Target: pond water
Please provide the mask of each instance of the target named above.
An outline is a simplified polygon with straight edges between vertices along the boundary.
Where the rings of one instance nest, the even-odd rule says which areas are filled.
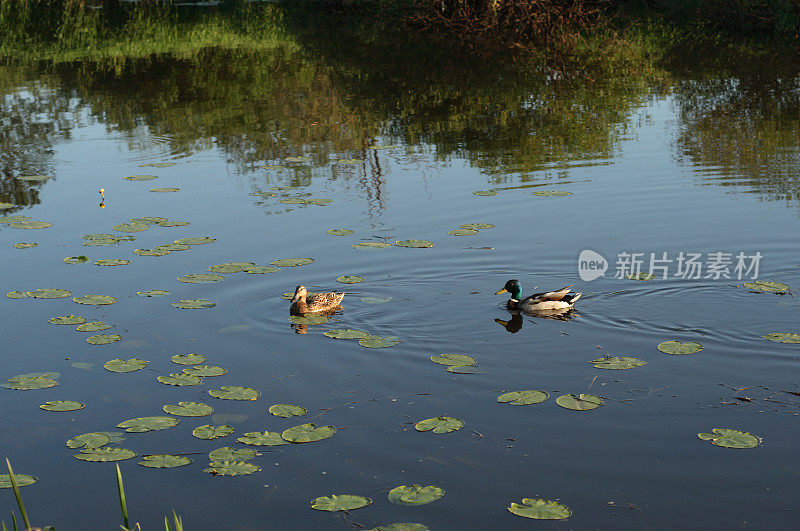
[[[762,339],[771,332],[798,332],[798,300],[792,294],[754,293],[736,276],[736,255],[759,256],[757,278],[798,286],[798,72],[762,63],[732,67],[712,63],[576,76],[388,47],[371,51],[387,60],[374,62],[366,50],[307,36],[291,47],[256,52],[214,49],[112,65],[87,62],[34,67],[4,66],[0,202],[13,204],[2,213],[53,223],[51,228],[25,231],[0,223],[2,292],[55,288],[116,297],[113,305],[79,305],[68,299],[0,299],[4,328],[1,380],[32,372],[58,371],[58,387],[26,391],[2,389],[0,447],[18,473],[36,475],[39,483],[22,489],[27,510],[37,522],[74,530],[107,526],[119,520],[112,463],[79,462],[64,442],[77,434],[112,430],[125,419],[163,415],[163,405],[195,400],[215,407],[212,417],[184,417],[170,430],[128,434],[115,446],[134,450],[138,457],[121,463],[131,518],[150,530],[174,508],[190,529],[332,529],[415,521],[434,529],[515,528],[532,524],[505,509],[526,497],[559,500],[574,512],[558,529],[690,528],[711,527],[786,528],[797,522],[798,346]],[[333,438],[308,444],[257,447],[259,472],[239,478],[207,475],[208,451],[225,446],[248,448],[235,440],[248,432],[279,431],[307,422],[337,427]],[[511,278],[519,279],[526,294],[573,284],[584,295],[566,320],[511,315],[497,291]],[[284,294],[302,283],[312,291],[347,290],[342,310],[321,325],[293,326]],[[177,277],[207,272],[213,264],[313,257],[314,263],[264,274],[226,273],[222,282],[178,283]],[[171,356],[198,352],[228,373],[182,388],[159,383],[156,378],[181,371]],[[111,227],[145,215],[190,223],[170,228],[155,224],[112,246],[83,246],[86,233],[120,233]],[[645,273],[651,257],[666,258],[667,275],[644,282],[617,277],[623,253],[641,253]],[[429,505],[407,508],[387,501],[388,490],[410,484],[440,486],[447,494]],[[756,449],[727,449],[697,438],[715,428],[743,429],[764,439]],[[371,506],[345,514],[310,510],[312,499],[334,493],[371,497]],[[401,339],[394,347],[373,349],[322,334],[341,327]],[[429,359],[441,353],[465,353],[476,358],[479,374],[454,374]],[[47,323],[49,318],[72,314],[114,325],[108,331],[89,333]],[[136,465],[143,454],[189,454],[191,465],[161,471]],[[217,240],[154,258],[133,253],[195,235]],[[605,405],[589,412],[558,407],[556,397],[568,393],[600,395]],[[637,357],[648,364],[625,371],[599,370],[588,362],[605,354]],[[550,393],[545,403],[518,407],[496,402],[503,392],[527,389]],[[465,427],[451,433],[417,432],[414,423],[437,416],[458,417]],[[582,280],[577,258],[588,249],[607,260],[605,276]],[[207,394],[221,386],[249,386],[261,392],[258,401],[225,401]],[[135,357],[150,362],[142,371],[120,374],[103,369],[107,360]],[[684,356],[664,354],[656,346],[670,340],[700,342],[702,351]],[[194,438],[191,430],[203,424],[231,425],[234,434],[211,441]],[[434,247],[358,249],[355,243],[428,239]],[[701,275],[678,275],[680,254],[700,253]],[[85,409],[55,413],[37,407],[49,400],[80,400]],[[286,420],[266,412],[272,404],[297,404],[309,412]],[[447,234],[469,222],[495,225],[468,237]],[[179,309],[170,305],[186,298],[216,302],[211,309]],[[102,346],[85,342],[94,333],[120,334],[121,341]],[[0,492],[2,519],[15,505],[10,489]],[[712,254],[721,252],[720,268],[732,278],[713,274]],[[130,265],[98,267],[98,259],[126,259]],[[361,275],[363,283],[339,284],[342,275]],[[86,263],[65,264],[63,257],[87,255]],[[140,173],[156,175],[155,181],[124,180]],[[49,175],[43,183],[18,179],[25,175]],[[154,289],[170,291],[162,297],[136,295]],[[571,192],[568,196],[534,195],[549,190]],[[354,231],[341,237],[327,232],[338,227]]]

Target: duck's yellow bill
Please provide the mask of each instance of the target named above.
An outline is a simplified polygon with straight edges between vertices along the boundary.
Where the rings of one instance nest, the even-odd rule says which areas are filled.
[[[504,288],[494,293],[497,295],[509,292]]]

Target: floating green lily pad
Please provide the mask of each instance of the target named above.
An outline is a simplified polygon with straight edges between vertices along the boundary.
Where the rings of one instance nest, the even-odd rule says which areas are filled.
[[[755,448],[761,444],[762,439],[750,433],[738,430],[732,429],[714,428],[712,433],[698,433],[699,438],[710,442],[714,445],[728,448],[739,449]]]
[[[161,193],[176,192],[180,190],[179,188],[170,187],[167,187],[163,188],[156,188],[148,190],[151,192]]]
[[[24,220],[26,221],[20,221],[9,223],[9,227],[18,229],[33,230],[50,228],[54,225],[48,222],[42,221]]]
[[[289,418],[293,416],[304,416],[308,411],[304,408],[299,406],[287,404],[276,404],[271,406],[270,406],[268,410],[270,414],[284,418]]]
[[[549,190],[547,191],[540,191],[532,192],[532,195],[536,196],[557,197],[572,195],[572,192],[560,191]]]
[[[33,248],[38,246],[38,243],[26,243],[20,242],[22,243],[16,243],[12,246],[18,249],[24,249]]]
[[[388,492],[388,497],[389,501],[395,504],[405,506],[416,506],[431,503],[443,497],[445,493],[444,489],[436,486],[422,486],[414,484],[409,486],[403,485],[395,488]]]
[[[227,370],[217,366],[199,365],[197,366],[183,369],[183,372],[186,374],[192,375],[200,377],[214,377],[221,376],[227,374]]]
[[[269,266],[255,266],[244,269],[244,272],[250,274],[264,274],[278,272],[279,269]]]
[[[766,291],[780,293],[784,293],[789,291],[790,287],[786,284],[778,282],[770,281],[759,281],[752,282],[745,282],[744,286],[751,290],[760,291]]]
[[[82,402],[72,401],[56,400],[54,401],[49,401],[39,406],[43,410],[54,412],[63,412],[74,411],[82,409],[86,406]]]
[[[646,365],[645,361],[634,357],[616,356],[611,357],[602,357],[590,361],[590,363],[594,364],[595,368],[602,369],[621,370],[630,369]]]
[[[148,167],[163,168],[173,166],[177,164],[178,163],[170,162],[154,162],[150,163],[147,163],[139,165],[139,167]]]
[[[464,421],[457,418],[446,416],[440,416],[420,421],[415,424],[415,429],[422,432],[431,430],[436,434],[440,434],[452,432],[461,429],[464,425]]]
[[[133,252],[140,256],[146,256],[159,257],[168,255],[171,252],[167,250],[149,249],[134,249]]]
[[[392,300],[392,296],[367,296],[359,299],[363,302],[370,304],[383,304],[388,302]]]
[[[474,366],[470,365],[454,365],[448,366],[445,370],[452,373],[459,374],[474,374],[483,373],[483,371]]]
[[[156,224],[167,221],[167,218],[158,216],[144,216],[142,217],[132,218],[129,220],[130,222],[150,224]]]
[[[281,436],[287,441],[294,443],[301,443],[314,442],[332,437],[337,430],[331,425],[317,427],[314,423],[306,423],[288,429],[282,432]]]
[[[350,275],[348,276],[341,276],[336,279],[339,282],[348,284],[352,284],[364,282],[364,277],[358,276]]]
[[[331,229],[327,231],[327,234],[338,236],[345,236],[350,235],[354,233],[354,231],[349,229]]]
[[[38,182],[45,181],[51,178],[53,176],[43,175],[28,175],[24,176],[17,176],[16,179],[19,180],[31,182]]]
[[[781,332],[779,333],[771,333],[761,337],[765,339],[772,341],[784,343],[800,343],[800,334],[796,333]]]
[[[83,332],[89,332],[100,331],[112,328],[113,326],[106,323],[102,321],[93,321],[91,322],[85,322],[77,326],[76,330]]]
[[[486,223],[468,223],[466,224],[461,224],[460,227],[464,229],[481,230],[490,229],[495,228],[495,225]]]
[[[133,372],[142,369],[147,366],[148,361],[136,358],[132,358],[127,360],[119,359],[110,360],[104,364],[104,368],[110,372],[123,373]]]
[[[254,464],[241,461],[214,461],[209,464],[209,468],[204,469],[204,472],[209,473],[215,476],[233,476],[248,475],[261,470],[261,468]]]
[[[229,263],[226,263],[209,266],[208,270],[214,273],[235,273],[243,271],[248,268],[257,266],[252,262],[233,262]]]
[[[165,290],[154,289],[154,290],[145,291],[141,291],[137,292],[137,295],[147,297],[151,297],[168,295],[171,291]]]
[[[143,223],[133,222],[131,223],[124,223],[118,224],[113,226],[112,229],[121,232],[130,233],[141,232],[148,229],[150,225]]]
[[[159,226],[164,227],[175,227],[186,226],[190,225],[190,223],[186,221],[165,220],[158,223]]]
[[[313,500],[311,507],[316,510],[329,511],[347,511],[365,507],[373,503],[370,498],[354,495],[334,495],[323,497],[319,497]]]
[[[32,390],[43,389],[53,387],[58,385],[57,379],[43,375],[20,375],[7,379],[9,380],[5,383],[0,384],[0,386],[10,389],[17,390]]]
[[[588,394],[582,394],[578,395],[572,394],[564,395],[557,398],[556,402],[559,406],[576,411],[583,411],[592,410],[605,404],[600,397]]]
[[[276,446],[290,444],[282,438],[280,433],[266,431],[264,432],[249,432],[244,434],[244,436],[238,438],[237,441],[247,445],[258,446]]]
[[[211,415],[215,411],[213,407],[203,403],[195,402],[188,402],[180,401],[177,405],[171,404],[164,405],[163,409],[166,413],[177,416],[196,417]]]
[[[459,236],[469,236],[478,234],[478,230],[461,228],[457,229],[451,230],[447,232],[448,235]]]
[[[243,400],[252,401],[258,399],[261,395],[259,391],[253,388],[236,386],[222,386],[220,390],[209,390],[209,394],[213,397],[229,400]]]
[[[345,329],[335,329],[327,331],[323,334],[327,337],[338,339],[361,339],[369,337],[369,334],[365,332],[357,330]]]
[[[541,403],[545,401],[549,398],[549,394],[546,392],[538,390],[524,390],[522,391],[514,391],[505,393],[500,395],[497,400],[500,403],[509,403],[516,406],[531,405]]]
[[[367,348],[386,348],[395,346],[402,341],[396,336],[383,336],[371,335],[369,336],[358,340],[360,345]]]
[[[478,196],[495,196],[498,194],[497,191],[491,190],[487,190],[485,191],[475,191],[474,190],[473,195]]]
[[[76,458],[80,460],[92,462],[109,462],[125,460],[135,457],[136,453],[130,449],[118,448],[105,447],[101,448],[87,448],[81,451],[81,453],[74,456]]]
[[[118,428],[125,428],[128,433],[141,433],[166,429],[178,425],[179,421],[177,418],[164,416],[150,416],[148,417],[141,417],[127,420],[122,422],[117,425]]]
[[[118,334],[98,334],[86,338],[86,342],[91,344],[98,345],[109,344],[120,341],[122,338],[122,336]]]
[[[124,177],[125,180],[134,181],[147,181],[157,179],[158,177],[154,175],[130,175],[132,176],[128,176]]]
[[[180,386],[190,386],[199,385],[203,380],[199,377],[182,373],[175,373],[168,376],[158,376],[157,381],[165,385]]]
[[[73,325],[85,323],[87,322],[87,319],[81,316],[76,316],[71,314],[68,316],[59,316],[48,319],[51,324],[62,325]]]
[[[211,243],[217,240],[215,238],[209,237],[190,237],[179,239],[174,241],[175,244],[190,245],[199,245]]]
[[[84,255],[81,255],[77,256],[71,256],[63,258],[62,261],[64,263],[71,264],[75,264],[84,263],[89,260],[87,259],[89,258]]]
[[[202,309],[215,307],[217,303],[204,299],[188,299],[173,303],[170,304],[174,307],[184,309]]]
[[[446,354],[435,355],[430,357],[431,361],[438,364],[450,366],[455,365],[475,365],[478,361],[474,358],[464,354],[460,354],[444,353]]]
[[[224,278],[222,275],[207,273],[202,273],[198,274],[187,274],[183,276],[177,278],[178,281],[185,283],[205,283],[218,282],[224,280]]]
[[[293,258],[289,259],[281,259],[270,262],[270,265],[281,267],[296,267],[310,264],[314,262],[314,259],[310,258]]]
[[[6,294],[7,299],[8,298],[15,299],[19,299],[28,298],[28,296],[26,292],[18,291],[11,291]]]
[[[144,457],[138,464],[150,468],[173,468],[187,465],[192,463],[192,461],[189,457],[176,455],[164,454],[159,454],[155,455],[149,455]]]
[[[14,479],[17,487],[21,487],[25,486],[30,485],[37,482],[39,480],[35,476],[24,474],[14,473]],[[0,488],[14,488],[10,478],[10,474],[0,474]]]
[[[192,431],[192,435],[197,438],[207,440],[211,440],[228,436],[234,432],[234,428],[228,425],[215,426],[211,425],[204,425],[196,428]]]
[[[94,239],[83,242],[83,246],[103,246],[114,245],[119,243],[124,240],[117,238],[108,238],[106,239]]]
[[[379,249],[391,247],[391,244],[383,242],[373,242],[367,241],[369,242],[361,242],[357,244],[352,245],[353,248],[362,249],[370,249],[372,248]]]
[[[207,357],[201,354],[192,353],[187,355],[175,355],[171,357],[171,361],[177,364],[186,365],[195,365],[200,364],[206,361]]]
[[[364,163],[366,159],[352,158],[350,159],[341,159],[336,161],[337,164],[348,165],[359,165]]]
[[[73,293],[67,290],[55,288],[51,289],[43,289],[41,288],[34,291],[28,291],[27,294],[30,297],[40,299],[50,299],[63,298],[70,297]]]
[[[428,248],[433,247],[434,243],[427,240],[404,240],[400,241],[396,241],[395,246],[414,248]]]
[[[294,324],[313,325],[317,325],[326,323],[330,318],[324,315],[314,314],[308,314],[306,315],[293,315],[289,316],[288,320]]]
[[[567,506],[552,500],[524,498],[521,505],[513,502],[507,510],[515,515],[527,518],[545,520],[562,520],[570,517],[572,512]]]
[[[132,261],[125,259],[102,259],[95,261],[95,265],[102,266],[114,266],[129,265]]]
[[[108,305],[116,303],[117,299],[111,296],[103,295],[85,295],[82,297],[74,297],[73,301],[80,304],[91,305]]]
[[[659,350],[665,353],[675,355],[684,355],[696,353],[703,349],[703,345],[696,342],[687,342],[685,343],[675,340],[660,343],[657,347]]]
[[[209,459],[212,461],[243,461],[251,459],[256,456],[257,452],[255,449],[237,449],[230,447],[223,447],[209,452]]]
[[[99,448],[112,442],[111,438],[108,434],[100,432],[91,432],[76,436],[66,441],[66,446],[73,449],[82,447],[89,448]]]

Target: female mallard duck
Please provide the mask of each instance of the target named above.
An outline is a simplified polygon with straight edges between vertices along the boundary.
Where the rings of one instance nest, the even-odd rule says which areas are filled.
[[[511,310],[533,311],[554,310],[559,310],[571,308],[576,301],[581,297],[582,293],[570,293],[571,285],[555,291],[534,294],[523,299],[521,286],[518,280],[513,279],[506,282],[504,288],[496,292],[495,294],[510,293],[511,297],[507,303],[507,308]]]
[[[308,294],[304,285],[297,286],[293,297],[291,301],[290,313],[294,315],[310,313],[314,313],[330,311],[338,309],[341,302],[345,294],[344,292],[339,293],[335,292],[320,293]]]

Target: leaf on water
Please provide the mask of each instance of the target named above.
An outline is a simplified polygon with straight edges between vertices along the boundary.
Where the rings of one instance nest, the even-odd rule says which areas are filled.
[[[567,196],[572,195],[572,192],[560,191],[549,190],[547,191],[540,191],[532,192],[532,195],[536,196],[555,197]]]
[[[171,361],[177,364],[186,365],[196,365],[205,362],[207,358],[204,355],[195,353],[184,355],[175,355],[171,357]]]
[[[360,345],[367,348],[386,348],[395,346],[402,341],[396,336],[383,336],[371,335],[369,336],[358,340]]]
[[[203,403],[195,402],[186,402],[182,401],[177,404],[168,404],[163,406],[163,411],[169,414],[178,416],[195,417],[207,416],[212,414],[214,410],[213,407]]]
[[[197,366],[183,369],[183,372],[186,374],[192,375],[200,377],[213,377],[225,375],[228,371],[225,369],[217,366],[199,365]]]
[[[473,195],[478,196],[495,196],[498,194],[497,191],[491,190],[487,190],[485,191],[475,191],[474,190]]]
[[[185,283],[205,283],[218,282],[224,280],[224,278],[222,275],[207,273],[202,273],[198,274],[187,274],[183,276],[177,278],[178,281]]]
[[[116,303],[117,299],[111,296],[103,295],[85,295],[82,297],[74,297],[73,301],[80,304],[91,305],[108,305]]]
[[[303,316],[293,315],[289,316],[288,320],[294,324],[313,325],[317,325],[325,323],[330,319],[324,315],[312,314],[308,314]]]
[[[141,417],[127,420],[120,423],[115,427],[121,428],[125,428],[128,433],[141,433],[166,429],[178,425],[179,421],[177,418],[164,416],[150,416],[148,417]]]
[[[26,292],[18,291],[11,291],[6,294],[7,299],[8,298],[15,299],[19,299],[28,298],[28,296]]]
[[[309,258],[292,258],[288,259],[281,259],[270,262],[270,265],[281,267],[296,267],[305,265],[313,263],[315,259]]]
[[[403,240],[401,241],[396,241],[395,244],[396,246],[412,248],[428,248],[433,247],[434,243],[427,240]]]
[[[31,182],[38,182],[45,181],[51,178],[53,176],[43,175],[28,175],[24,176],[17,176],[16,179],[19,180]]]
[[[354,231],[349,229],[331,229],[327,231],[327,234],[338,236],[345,236],[350,235],[354,233]]]
[[[173,303],[170,304],[174,307],[184,309],[202,309],[215,307],[217,303],[204,299],[188,299]]]
[[[132,175],[124,177],[125,180],[134,181],[147,181],[157,179],[158,177],[154,175]]]
[[[336,161],[337,164],[348,165],[359,165],[364,163],[365,159],[352,158],[350,159],[341,159]]]
[[[364,277],[358,276],[350,275],[348,276],[341,276],[336,279],[339,282],[348,284],[352,284],[364,282]]]
[[[789,291],[790,287],[786,284],[778,282],[770,281],[763,281],[759,280],[754,282],[745,282],[744,285],[748,289],[756,291],[764,291],[780,293],[784,293]]]
[[[634,357],[616,356],[611,357],[602,357],[590,361],[590,363],[594,364],[595,368],[602,369],[621,370],[630,369],[646,365],[645,361]]]
[[[176,455],[164,454],[158,454],[156,455],[150,455],[143,457],[143,461],[141,461],[137,464],[147,467],[154,468],[171,468],[183,466],[190,464],[192,461],[189,457]]]
[[[703,349],[703,345],[696,342],[688,342],[684,343],[676,340],[666,341],[661,343],[657,346],[658,350],[668,354],[677,355],[684,355],[696,353]]]
[[[249,432],[244,434],[244,436],[238,438],[237,441],[247,445],[258,446],[274,446],[290,444],[282,438],[280,433],[266,431],[264,432]]]
[[[450,366],[455,365],[475,365],[478,361],[469,355],[461,354],[444,353],[446,354],[434,355],[430,357],[431,361],[438,364]]]
[[[113,226],[112,229],[119,232],[130,233],[141,232],[149,228],[149,224],[134,222],[129,223],[124,223],[118,224]]]
[[[583,411],[592,410],[605,404],[600,397],[588,394],[582,394],[578,395],[572,394],[564,395],[557,398],[556,403],[563,408],[579,411]]]
[[[168,255],[171,252],[166,250],[148,249],[136,249],[132,252],[140,256],[146,256],[159,257]]]
[[[233,433],[234,428],[228,425],[215,426],[211,425],[204,425],[196,428],[192,431],[192,435],[197,438],[207,440],[212,440],[218,438],[225,437]]]
[[[628,279],[640,281],[648,281],[655,278],[655,274],[640,272],[636,274],[626,274],[624,278]]]
[[[72,256],[66,257],[62,259],[62,262],[68,264],[75,264],[84,263],[88,261],[88,257],[84,255],[80,255],[78,256]]]
[[[154,289],[154,290],[145,291],[141,291],[137,292],[137,295],[147,297],[163,296],[169,294],[171,291],[165,290]]]
[[[95,260],[95,265],[102,266],[114,266],[127,265],[131,263],[131,261],[126,259],[101,259],[96,261]]]
[[[305,408],[299,406],[287,404],[276,404],[271,406],[270,406],[268,410],[270,414],[284,418],[289,418],[293,416],[301,416],[306,415],[307,411]]]
[[[331,425],[317,427],[314,423],[306,423],[288,429],[282,432],[281,436],[287,441],[294,443],[301,443],[314,442],[332,437],[337,430]]]
[[[0,386],[10,389],[17,390],[32,390],[43,389],[53,387],[59,385],[55,378],[44,376],[31,376],[21,375],[10,378],[6,383],[0,384]]]
[[[521,505],[513,502],[507,510],[511,513],[521,517],[544,520],[562,520],[570,517],[572,512],[567,506],[552,500],[524,498]]]
[[[412,506],[424,505],[435,501],[443,497],[446,492],[441,487],[435,486],[422,486],[415,484],[410,486],[402,485],[391,490],[388,494],[389,501],[397,505]]]
[[[469,223],[465,224],[461,224],[460,227],[464,229],[480,230],[491,229],[496,227],[492,224],[483,223]]]
[[[784,343],[800,343],[800,334],[796,333],[782,332],[778,332],[774,333],[771,333],[761,337],[765,339],[772,341]]]
[[[158,376],[157,381],[165,385],[180,386],[190,386],[199,385],[203,380],[199,377],[182,373],[175,373],[168,376]]]
[[[454,365],[448,366],[445,370],[452,373],[459,374],[476,374],[484,372],[474,366],[470,365]]]
[[[247,387],[231,386],[222,386],[220,390],[209,390],[209,394],[213,397],[229,400],[246,400],[250,401],[258,399],[261,395],[259,391],[255,389]]]
[[[173,241],[177,244],[190,245],[199,245],[211,243],[217,240],[214,238],[210,237],[204,236],[206,237],[189,237],[180,239]]]
[[[33,248],[38,246],[38,243],[26,243],[20,242],[22,243],[16,243],[12,246],[18,249],[24,249]]]
[[[279,269],[269,266],[255,266],[244,269],[244,272],[250,274],[264,274],[278,272]]]
[[[90,432],[73,437],[66,442],[66,446],[73,449],[82,447],[89,448],[98,448],[110,443],[112,438],[108,434],[100,432]]]
[[[128,221],[133,222],[149,224],[156,224],[167,221],[167,218],[163,217],[155,216],[142,216],[144,217],[132,218]]]
[[[24,474],[14,473],[14,479],[17,486],[20,487],[30,485],[37,482],[39,480],[35,476]],[[10,478],[10,474],[0,474],[0,488],[14,488]]]
[[[49,299],[64,298],[69,297],[73,294],[69,290],[53,288],[49,289],[44,289],[40,288],[33,291],[28,291],[26,294],[30,297],[40,299]]]
[[[334,329],[328,331],[323,334],[327,337],[338,339],[361,339],[369,337],[368,333],[362,331],[349,329]]]
[[[257,266],[252,262],[233,262],[229,263],[226,263],[209,266],[208,270],[214,273],[235,273],[243,271],[248,268]]]
[[[478,234],[478,230],[461,228],[457,229],[451,230],[447,232],[448,235],[459,236],[469,236]]]
[[[118,334],[98,334],[86,338],[86,342],[92,344],[97,345],[110,344],[121,340],[122,336]]]
[[[240,461],[214,461],[209,464],[209,468],[204,469],[204,472],[209,473],[215,476],[231,476],[248,475],[261,470],[261,468],[251,463]]]
[[[38,221],[24,220],[25,221],[20,221],[9,223],[9,227],[20,229],[32,230],[49,228],[54,225],[51,223],[42,221]]]
[[[440,434],[452,432],[461,429],[464,425],[464,421],[457,418],[446,416],[440,416],[420,421],[415,424],[415,429],[422,432],[431,430],[436,434]]]
[[[103,448],[87,448],[81,451],[81,453],[74,456],[76,458],[80,460],[92,462],[108,462],[125,460],[135,457],[136,453],[134,451],[122,448],[115,448],[105,447]]]
[[[370,498],[354,495],[334,495],[323,497],[319,497],[313,500],[311,507],[316,510],[329,511],[347,511],[365,507],[373,503]]]
[[[116,431],[99,431],[94,433],[99,433],[108,436],[110,439],[110,443],[117,443],[122,441],[126,439],[122,432]]]
[[[79,410],[84,408],[86,405],[80,402],[74,401],[54,400],[56,401],[49,401],[39,406],[43,410],[54,412],[65,412]]]
[[[391,244],[383,242],[373,242],[369,241],[367,242],[361,242],[357,244],[353,244],[352,247],[358,249],[379,249],[391,247]]]
[[[163,168],[173,166],[177,164],[178,163],[170,162],[154,162],[150,163],[147,163],[139,165],[139,167],[148,167]]]
[[[75,329],[78,331],[85,332],[89,332],[100,331],[112,328],[113,326],[106,323],[102,321],[85,322],[85,318],[83,324],[81,324]]]
[[[392,300],[392,296],[367,296],[359,299],[363,302],[370,304],[383,304]]]
[[[33,218],[28,216],[18,215],[12,215],[8,216],[0,216],[0,224],[8,224],[13,222],[22,221],[27,221]],[[0,202],[0,210],[12,208],[16,205],[8,203],[4,203]]]
[[[754,448],[760,445],[762,441],[761,438],[750,433],[733,429],[713,428],[712,433],[697,433],[700,439],[708,441],[717,446],[736,449],[743,449]]]
[[[546,392],[538,390],[525,390],[521,391],[513,391],[502,394],[497,398],[498,403],[509,403],[516,406],[531,405],[541,403],[545,401],[549,398],[549,394]]]
[[[104,368],[110,372],[123,373],[133,372],[142,369],[148,365],[148,361],[136,358],[132,358],[127,360],[119,359],[110,360],[104,364]]]
[[[257,455],[257,451],[253,449],[237,449],[230,447],[222,447],[209,453],[209,459],[212,461],[243,461],[251,459]]]
[[[76,316],[71,314],[68,316],[57,316],[49,319],[50,324],[63,325],[73,325],[85,323],[87,322],[87,319],[81,316]]]
[[[158,223],[159,226],[166,227],[175,227],[186,226],[190,225],[190,223],[186,221],[165,220]]]
[[[176,192],[180,190],[179,188],[170,187],[167,187],[163,188],[156,188],[148,190],[151,192],[161,193]]]

